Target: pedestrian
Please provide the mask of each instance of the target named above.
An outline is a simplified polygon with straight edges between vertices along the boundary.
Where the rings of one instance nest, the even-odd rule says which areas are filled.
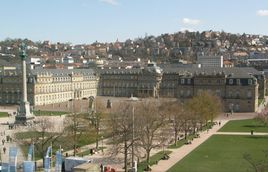
[[[5,141],[6,140],[2,139],[2,145],[4,145]]]
[[[221,121],[219,121],[219,126],[221,126]]]
[[[104,167],[102,163],[100,166],[101,172],[104,172]]]
[[[3,151],[5,155],[6,149],[6,147],[3,147]]]

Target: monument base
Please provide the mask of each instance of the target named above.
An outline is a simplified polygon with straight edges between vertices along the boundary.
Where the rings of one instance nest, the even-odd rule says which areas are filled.
[[[33,120],[35,117],[31,112],[30,107],[30,103],[26,101],[27,102],[22,102],[19,107],[17,111],[17,116],[15,118],[15,124],[22,124],[26,125],[29,121]]]
[[[21,124],[25,125],[31,121],[36,117],[32,116],[26,116],[28,117],[24,116],[16,116],[15,119],[15,124]]]

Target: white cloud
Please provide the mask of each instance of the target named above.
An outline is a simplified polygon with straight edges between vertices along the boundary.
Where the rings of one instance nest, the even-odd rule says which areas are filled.
[[[120,4],[116,1],[118,0],[100,0],[98,1],[102,2],[115,6]]]
[[[197,19],[183,18],[182,21],[183,24],[190,25],[199,25],[201,22],[202,21]]]
[[[255,13],[259,16],[268,16],[268,10],[259,10]]]

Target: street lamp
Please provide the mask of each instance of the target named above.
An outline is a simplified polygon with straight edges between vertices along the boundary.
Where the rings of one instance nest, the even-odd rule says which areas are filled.
[[[137,171],[136,167],[134,163],[134,145],[135,131],[134,133],[135,127],[135,123],[134,125],[135,117],[135,108],[133,104],[132,109],[132,172],[136,172]],[[139,99],[135,97],[133,97],[132,94],[129,100],[132,101],[138,101]]]
[[[74,135],[74,139],[73,137],[74,141],[73,139],[74,143],[73,148],[73,153],[75,157],[76,155],[76,149],[77,135],[77,124],[78,126],[76,119],[76,114],[74,112],[74,99],[69,99],[69,102],[72,102],[72,108],[71,112],[72,110],[73,122],[73,131],[72,131]]]
[[[104,137],[102,136],[101,135],[102,143],[102,155],[104,153],[103,150],[104,149],[103,145],[103,141]]]

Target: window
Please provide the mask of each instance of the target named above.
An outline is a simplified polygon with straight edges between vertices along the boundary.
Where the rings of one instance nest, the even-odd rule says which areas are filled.
[[[249,91],[247,91],[247,98],[252,98],[252,93],[249,89]]]
[[[185,82],[185,80],[183,79],[181,79],[181,84],[184,84]]]
[[[251,85],[252,85],[252,79],[248,79],[248,84]]]
[[[229,84],[233,85],[231,84],[233,84],[233,79],[229,79]]]
[[[191,84],[191,79],[189,79],[191,78],[187,79],[187,84]]]
[[[221,91],[220,90],[216,90],[216,94],[217,96],[221,96]]]
[[[187,90],[187,97],[190,97],[191,93],[191,91],[189,90]]]
[[[237,79],[236,81],[238,86],[239,84],[240,86],[240,79]]]
[[[236,91],[236,98],[239,98],[240,96],[239,91]]]
[[[184,91],[182,90],[180,90],[180,96],[183,97],[184,93]]]
[[[232,91],[229,91],[229,98],[232,98]]]

